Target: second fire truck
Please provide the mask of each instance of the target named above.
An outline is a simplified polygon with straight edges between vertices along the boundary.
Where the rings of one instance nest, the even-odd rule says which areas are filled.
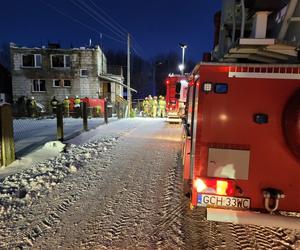
[[[185,111],[185,106],[187,90],[188,85],[187,76],[183,75],[179,75],[169,74],[169,75],[165,81],[166,87],[166,102],[167,120],[168,122],[177,123],[181,123],[181,121]]]

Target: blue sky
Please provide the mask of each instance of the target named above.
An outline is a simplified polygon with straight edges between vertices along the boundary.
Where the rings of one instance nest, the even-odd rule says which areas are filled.
[[[93,2],[108,14],[121,25],[124,29],[132,34],[134,38],[134,46],[138,54],[148,59],[152,58],[158,54],[173,51],[181,53],[178,43],[183,42],[188,44],[188,48],[186,54],[187,59],[192,59],[197,61],[201,60],[203,52],[212,50],[214,29],[213,20],[214,13],[220,9],[221,1],[217,0],[189,0],[185,1],[175,0],[154,0],[150,1],[134,0],[123,1],[117,0],[76,0],[94,9],[98,14],[103,16],[103,14],[93,6]],[[0,44],[11,41],[20,45],[31,46],[36,46],[47,45],[48,41],[53,42],[60,42],[64,47],[75,46],[82,46],[88,43],[90,38],[95,43],[99,42],[100,38],[99,33],[104,33],[109,35],[118,40],[126,41],[126,37],[116,35],[103,25],[103,22],[98,22],[74,5],[74,0],[14,0],[6,1],[1,1],[0,18]],[[102,44],[105,49],[109,48],[126,50],[126,43],[121,43],[110,39],[103,34]],[[69,15],[87,25],[83,26],[55,11],[45,4],[46,2],[65,15]]]

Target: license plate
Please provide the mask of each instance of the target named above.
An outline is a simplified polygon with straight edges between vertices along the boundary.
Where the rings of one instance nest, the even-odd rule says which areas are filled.
[[[218,207],[231,208],[246,209],[250,209],[250,199],[246,198],[233,197],[223,196],[204,194],[198,194],[198,206],[207,207]]]

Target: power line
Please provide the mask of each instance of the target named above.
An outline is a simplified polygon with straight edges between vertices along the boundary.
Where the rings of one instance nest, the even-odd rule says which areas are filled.
[[[116,29],[124,35],[126,35],[129,32],[114,19],[99,6],[99,4],[96,4],[93,0],[89,0],[90,3],[105,16],[108,20],[105,21],[111,22],[110,25],[114,26],[115,30]],[[131,34],[132,39],[137,46],[135,47],[133,44],[131,45],[134,51],[138,56],[142,57],[141,54],[146,55],[144,52],[143,46],[140,45],[135,37]],[[100,18],[105,20],[105,19],[97,13],[97,16],[102,17]],[[92,8],[91,10],[95,12]],[[76,0],[78,1],[80,0]],[[124,34],[125,32],[126,34]]]
[[[115,24],[119,29],[126,33],[127,33],[129,32],[114,19],[107,13],[102,9],[101,8],[101,7],[93,2],[93,0],[89,0],[93,5],[93,6],[101,12],[106,18],[111,20],[111,22]]]
[[[140,42],[136,41],[138,40],[134,38],[136,37],[132,36],[133,39],[135,43],[140,49],[140,50],[144,52],[144,49],[142,45],[138,43]]]
[[[75,0],[69,0],[69,1],[84,12],[89,16],[95,20],[95,21],[104,26],[117,36],[121,38],[122,40],[123,38],[125,39],[126,34],[122,32],[121,32],[113,25],[106,20],[95,11],[89,6],[86,3],[77,1]]]
[[[80,0],[73,0],[75,1],[69,0],[69,1],[99,23],[103,25],[110,30],[114,34],[120,38],[118,38],[112,37],[112,36],[102,32],[70,15],[58,9],[52,5],[48,3],[43,0],[38,0],[48,7],[60,14],[79,24],[100,35],[101,37],[101,34],[106,37],[117,42],[124,44],[126,43],[125,38],[126,37],[128,32],[120,25],[113,19],[103,10],[96,4],[91,0],[89,0],[93,5],[96,8],[103,13],[106,17],[114,22],[118,27],[106,20],[94,10],[93,11],[92,7],[86,5],[86,3],[80,2],[78,1]],[[144,57],[140,54],[146,55],[142,47],[132,35],[130,36],[134,39],[134,44],[130,44],[133,50],[140,58]],[[106,24],[101,23],[99,19],[103,20]],[[93,13],[89,13],[90,10]],[[120,40],[120,39],[124,39],[125,40]],[[80,4],[80,3],[84,5],[80,5]]]
[[[92,31],[96,32],[97,34],[101,34],[105,36],[110,39],[120,43],[125,43],[125,41],[122,41],[109,35],[98,30],[84,23],[68,14],[65,13],[61,11],[52,5],[48,3],[43,0],[38,0],[42,3],[53,10],[62,15],[79,24],[83,26]]]
[[[99,10],[105,17],[106,15],[106,18],[111,20],[112,24],[113,23],[121,30],[125,33],[128,33],[128,31],[123,27],[114,19],[107,13],[102,9],[101,9],[99,5],[95,4],[96,3],[92,0],[89,0],[95,8]]]

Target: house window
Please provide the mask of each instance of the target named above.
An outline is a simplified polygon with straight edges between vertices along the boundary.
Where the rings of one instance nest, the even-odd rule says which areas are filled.
[[[51,67],[54,68],[69,68],[71,63],[70,60],[70,55],[51,55]]]
[[[30,54],[26,55],[22,55],[22,66],[25,67],[40,68],[42,65],[42,58],[40,54]]]
[[[86,69],[80,69],[80,77],[88,77],[88,70]]]
[[[71,87],[71,80],[64,80],[63,82],[63,86],[66,87]]]
[[[60,87],[61,85],[61,80],[57,79],[54,79],[53,82],[53,87]]]
[[[33,92],[45,92],[46,90],[46,81],[44,80],[35,80],[37,79],[33,80],[32,91]]]

